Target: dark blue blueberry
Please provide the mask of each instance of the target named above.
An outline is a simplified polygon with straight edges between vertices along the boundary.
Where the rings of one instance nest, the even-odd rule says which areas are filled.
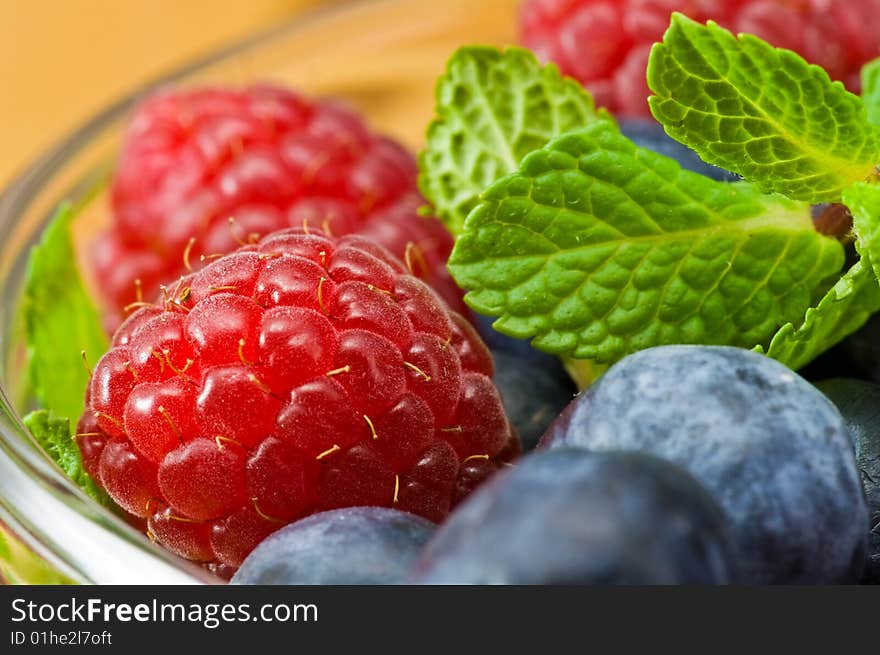
[[[563,449],[527,454],[514,467],[495,476],[454,511],[427,545],[414,571],[414,581],[425,584],[721,584],[731,581],[725,516],[717,504],[698,482],[680,467],[651,456],[637,453],[592,453],[578,449]]]
[[[519,434],[524,452],[533,449],[547,428],[561,411],[565,408],[577,392],[577,388],[557,358],[548,356],[548,362],[538,363],[503,351],[492,351],[495,368],[494,381],[501,395],[509,420]]]
[[[639,146],[659,153],[676,160],[684,168],[706,176],[715,180],[728,182],[741,180],[739,176],[720,168],[706,163],[691,149],[668,136],[661,125],[652,119],[629,119],[620,121],[619,126],[622,133]]]
[[[863,582],[880,585],[880,385],[855,379],[832,379],[816,383],[817,387],[835,403],[844,418],[854,447],[856,459],[870,515],[866,568]]]
[[[288,525],[268,537],[253,550],[231,580],[234,584],[308,585],[345,585],[402,584],[423,546],[435,530],[435,525],[422,518],[402,511],[377,507],[352,507],[318,513]]]
[[[829,583],[858,581],[864,564],[868,515],[851,444],[843,419],[832,403],[813,386],[778,362],[747,350],[727,347],[667,346],[645,350],[625,358],[609,369],[588,394],[581,394],[551,427],[541,443],[550,447],[576,446],[597,451],[635,450],[651,453],[682,465],[712,492],[730,518],[744,582],[753,583]]]
[[[561,410],[566,406],[577,391],[577,387],[558,357],[544,353],[532,347],[527,340],[513,338],[496,331],[492,326],[493,318],[475,314],[478,331],[491,351],[495,364],[494,380],[503,400],[509,419],[518,432],[525,452],[535,447],[547,427]]]
[[[485,343],[493,353],[502,352],[517,356],[521,359],[543,367],[561,366],[557,357],[538,350],[532,347],[528,340],[519,339],[502,334],[493,328],[492,323],[498,318],[474,314],[478,331]]]

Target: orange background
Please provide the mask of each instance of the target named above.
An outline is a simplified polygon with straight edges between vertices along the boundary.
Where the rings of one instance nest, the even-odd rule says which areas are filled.
[[[310,6],[330,3],[335,0],[0,0],[0,188],[44,149],[109,102],[142,83],[215,48],[291,18]]]

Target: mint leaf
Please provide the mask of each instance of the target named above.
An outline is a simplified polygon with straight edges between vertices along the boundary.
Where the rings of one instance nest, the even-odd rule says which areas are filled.
[[[60,418],[46,410],[38,410],[27,415],[23,420],[26,426],[39,444],[50,457],[85,493],[105,506],[112,507],[113,503],[103,490],[99,488],[83,469],[81,454],[70,429],[70,421],[66,418]]]
[[[459,49],[449,60],[446,72],[437,83],[437,117],[427,129],[427,150],[420,154],[420,188],[440,217],[455,235],[460,231],[465,218],[487,186],[503,176],[516,170],[523,156],[543,146],[552,138],[607,116],[604,112],[596,113],[590,94],[574,80],[563,77],[554,65],[542,66],[530,51],[514,47],[503,51],[490,47],[470,46]]]
[[[79,417],[84,407],[84,395],[89,374],[80,359],[83,349],[94,361],[106,351],[108,342],[100,324],[97,312],[84,288],[76,266],[76,257],[71,239],[70,229],[73,213],[67,205],[58,210],[42,237],[41,243],[33,248],[29,262],[22,310],[24,315],[28,347],[30,384],[36,397],[44,408],[51,408],[58,416]]]
[[[675,14],[661,44],[653,46],[648,67],[648,82],[655,95],[648,100],[652,111],[670,135],[698,152],[705,161],[735,172],[765,191],[781,193],[795,199],[813,202],[839,202],[842,190],[854,182],[869,178],[880,161],[880,130],[868,123],[864,102],[837,82],[831,82],[826,72],[790,51],[776,48],[751,35],[735,36],[710,21],[705,27],[680,14]]]
[[[861,72],[862,84],[862,96],[866,107],[868,120],[873,124],[880,126],[880,57],[867,64],[863,67]]]
[[[671,343],[729,344],[749,347],[767,342],[785,322],[798,322],[836,277],[845,259],[841,244],[814,231],[807,204],[762,195],[746,183],[720,183],[682,169],[675,161],[635,146],[611,122],[601,121],[555,140],[525,158],[519,172],[501,180],[487,190],[480,205],[469,215],[448,264],[458,283],[470,291],[465,299],[479,312],[499,316],[495,329],[520,338],[535,336],[533,345],[548,352],[611,362],[642,348]]]
[[[820,354],[860,328],[874,312],[880,310],[880,288],[865,254],[830,290],[816,307],[808,309],[800,328],[791,323],[784,325],[773,338],[766,352],[769,356],[796,370],[807,364]],[[758,352],[765,352],[759,346]]]
[[[856,245],[862,257],[868,256],[872,265],[875,276],[880,281],[880,185],[859,182],[844,190],[843,195],[843,202],[849,208],[853,218],[853,228],[856,235]]]
[[[4,526],[0,526],[0,574],[5,584],[16,585],[66,585],[77,584],[71,578],[56,570],[31,547],[23,543],[19,537],[15,535]]]

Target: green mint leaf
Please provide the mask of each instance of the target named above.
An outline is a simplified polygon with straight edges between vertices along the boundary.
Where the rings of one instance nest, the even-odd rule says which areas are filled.
[[[99,488],[83,469],[81,454],[70,429],[70,421],[66,418],[59,418],[49,411],[45,410],[37,410],[24,417],[24,423],[39,444],[50,457],[85,493],[105,506],[112,507],[113,503],[103,490]]]
[[[863,66],[861,73],[862,83],[862,96],[866,107],[868,120],[873,124],[880,126],[880,57]]]
[[[831,288],[817,306],[807,310],[799,328],[791,322],[782,327],[773,338],[765,353],[796,370],[807,364],[820,354],[860,328],[874,312],[880,310],[880,287],[864,253],[861,259]],[[760,352],[764,352],[763,348],[755,348]]]
[[[655,95],[649,99],[650,109],[672,137],[696,150],[705,161],[736,172],[765,192],[777,192],[799,200],[811,202],[838,202],[843,189],[854,182],[867,179],[880,161],[880,130],[868,123],[864,102],[837,82],[831,82],[825,70],[810,64],[793,52],[775,48],[751,34],[737,37],[712,22],[704,26],[676,13],[662,42],[652,48],[648,68],[648,82]]]
[[[503,51],[490,47],[470,46],[459,49],[449,60],[446,72],[437,83],[437,117],[428,128],[426,149],[420,156],[420,188],[439,216],[455,235],[460,231],[466,216],[475,205],[484,189],[501,177],[515,171],[526,154],[543,146],[552,138],[607,116],[604,112],[596,112],[592,98],[576,81],[562,76],[554,65],[542,66],[528,49],[511,48]]]
[[[68,206],[60,208],[42,236],[41,243],[33,248],[30,257],[22,309],[24,316],[28,348],[30,385],[42,407],[52,409],[58,416],[79,417],[84,409],[84,396],[88,375],[81,358],[83,349],[93,362],[106,351],[108,344],[95,308],[84,288],[76,264],[76,257],[72,243],[70,229],[73,213]]]
[[[837,278],[845,256],[841,244],[814,231],[807,204],[763,195],[746,183],[720,183],[682,169],[675,161],[634,145],[609,121],[601,121],[555,140],[525,158],[518,172],[494,184],[469,216],[448,265],[459,284],[469,291],[466,300],[479,312],[500,317],[494,328],[517,338],[535,337],[533,345],[545,351],[609,363],[640,349],[668,343],[726,344],[750,347],[767,342],[782,324],[802,320],[805,312]]]
[[[64,585],[77,584],[74,580],[57,571],[30,547],[23,543],[20,538],[4,526],[0,525],[0,572],[5,584],[18,585]]]
[[[843,195],[843,201],[853,215],[853,229],[856,235],[856,246],[863,259],[867,254],[872,265],[875,276],[880,280],[880,185],[859,182],[844,190]]]

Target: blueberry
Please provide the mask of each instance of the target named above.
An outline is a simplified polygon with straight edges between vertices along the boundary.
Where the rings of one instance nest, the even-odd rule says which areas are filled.
[[[703,487],[680,467],[651,456],[638,453],[593,453],[574,448],[532,453],[520,459],[516,467],[496,475],[455,510],[428,543],[414,570],[414,581],[426,584],[719,584],[731,580],[724,513]]]
[[[640,147],[646,148],[676,160],[684,168],[706,176],[715,180],[727,182],[741,180],[739,176],[720,168],[706,163],[691,149],[668,136],[661,125],[652,119],[628,119],[620,121],[619,125],[621,132]]]
[[[873,584],[880,584],[880,385],[853,379],[832,379],[816,383],[817,387],[834,402],[843,416],[853,443],[857,463],[870,514],[868,542],[868,553],[863,581]]]
[[[235,584],[318,585],[402,584],[419,552],[436,527],[426,520],[406,512],[380,507],[351,507],[314,514],[284,527],[267,538],[250,554],[232,579]]]
[[[863,567],[868,516],[849,437],[841,414],[821,392],[780,363],[747,350],[727,347],[665,346],[637,352],[614,365],[587,394],[581,394],[547,432],[541,443],[550,447],[576,446],[596,451],[637,450],[663,457],[686,468],[714,494],[731,521],[744,583],[829,583],[857,581]]]
[[[497,318],[475,314],[477,329],[486,344],[493,353],[502,352],[517,356],[521,359],[542,367],[560,366],[558,358],[533,348],[527,340],[519,339],[502,334],[493,328],[492,324]]]
[[[558,357],[544,353],[532,347],[528,341],[507,336],[495,330],[491,324],[496,319],[475,314],[478,331],[491,351],[495,365],[494,381],[500,392],[509,420],[519,434],[525,452],[534,448],[543,433],[558,413],[566,406],[577,391],[577,387]]]
[[[542,366],[506,352],[492,351],[495,368],[494,381],[499,391],[509,419],[519,434],[524,451],[532,450],[552,421],[568,404],[577,392],[577,388],[557,358],[551,357]]]

